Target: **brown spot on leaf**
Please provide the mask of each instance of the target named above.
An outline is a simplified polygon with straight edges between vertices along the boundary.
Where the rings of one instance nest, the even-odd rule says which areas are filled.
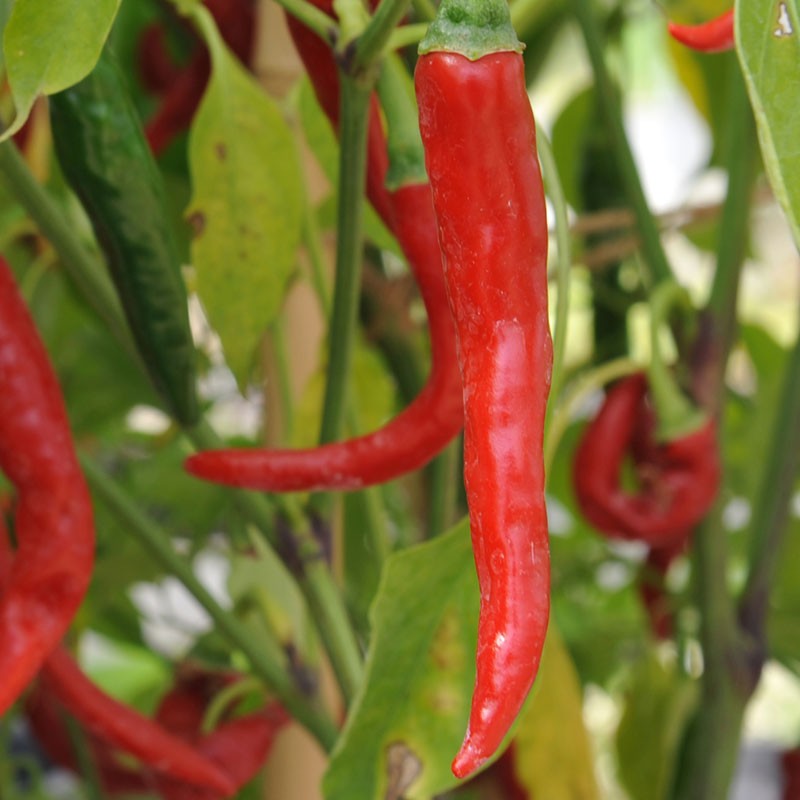
[[[383,800],[400,800],[405,792],[414,782],[422,772],[422,763],[418,756],[402,740],[388,744],[386,749],[387,755],[386,769],[388,780],[387,788]]]
[[[191,214],[188,218],[188,222],[192,229],[194,238],[198,238],[203,234],[205,226],[206,220],[205,214],[199,210]]]
[[[215,153],[219,160],[222,161],[226,160],[227,156],[227,147],[224,142],[217,142],[214,147]]]

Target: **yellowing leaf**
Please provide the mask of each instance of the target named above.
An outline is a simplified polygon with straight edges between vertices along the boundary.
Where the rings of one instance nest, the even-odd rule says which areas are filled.
[[[194,194],[187,212],[195,230],[191,253],[197,276],[197,289],[210,321],[221,338],[226,359],[241,387],[245,387],[258,341],[280,309],[288,279],[294,267],[301,232],[302,208],[301,174],[293,136],[276,103],[270,99],[224,44],[208,11],[200,5],[194,12],[212,57],[212,76],[190,132],[189,157]]]
[[[16,109],[15,121],[0,135],[1,142],[18,131],[26,121],[35,100],[41,94],[52,94],[63,90],[77,83],[90,73],[99,58],[120,4],[120,0],[57,0],[16,0],[4,31],[3,46],[6,70]]]
[[[546,798],[550,800],[596,800],[599,796],[590,741],[583,721],[581,685],[574,665],[553,622],[551,620],[533,696],[524,709],[514,737],[514,772],[519,783],[532,798]]]

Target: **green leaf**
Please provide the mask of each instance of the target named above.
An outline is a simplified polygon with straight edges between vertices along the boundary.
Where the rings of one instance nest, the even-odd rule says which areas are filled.
[[[367,657],[366,675],[322,784],[326,800],[391,800],[429,797],[456,785],[449,766],[464,736],[475,672],[474,664],[479,596],[466,520],[437,539],[389,557],[372,611],[373,638]]]
[[[302,178],[292,134],[280,110],[224,44],[208,11],[199,6],[194,14],[212,55],[212,73],[207,90],[193,123],[189,140],[189,159],[193,185],[193,197],[187,212],[195,230],[190,254],[197,273],[197,289],[211,323],[221,338],[226,358],[241,388],[245,387],[258,340],[279,313],[288,279],[294,267],[302,223]]]
[[[679,744],[686,724],[695,705],[697,693],[696,683],[687,678],[674,666],[664,666],[652,655],[638,663],[627,693],[625,708],[617,733],[618,762],[620,777],[632,800],[662,800],[670,787]]]
[[[592,749],[583,719],[581,686],[575,666],[555,625],[550,623],[533,696],[524,710],[514,738],[513,751],[514,772],[518,781],[532,798],[546,798],[550,800],[596,800],[599,796],[594,770]]]
[[[756,121],[760,144],[768,177],[774,192],[789,221],[795,242],[800,248],[800,148],[798,144],[798,108],[800,104],[800,11],[797,0],[762,2],[737,2],[735,19],[738,51]]]
[[[88,3],[83,0],[16,0],[4,32],[3,46],[8,78],[16,108],[15,120],[0,136],[0,141],[7,139],[21,128],[27,119],[35,99],[41,94],[52,94],[63,90],[77,83],[90,73],[98,59],[120,5],[120,0],[94,0]]]

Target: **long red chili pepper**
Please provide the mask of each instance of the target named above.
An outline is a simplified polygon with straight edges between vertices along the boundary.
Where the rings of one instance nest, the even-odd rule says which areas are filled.
[[[505,2],[444,0],[421,48],[415,76],[421,131],[438,223],[450,303],[456,326],[465,405],[464,467],[472,537],[481,595],[476,680],[466,737],[451,767],[459,778],[470,774],[495,753],[521,708],[537,672],[549,617],[549,542],[544,494],[543,429],[552,363],[552,347],[547,318],[547,223],[542,181],[536,153],[535,124],[526,89],[523,62]],[[486,28],[496,19],[504,23],[499,31]]]
[[[697,25],[685,25],[669,22],[668,27],[669,34],[679,42],[692,49],[708,53],[714,53],[726,51],[732,49],[735,43],[734,9],[730,10],[707,22]]]
[[[387,170],[386,143],[376,109],[370,119],[370,147],[368,157],[368,193],[398,239],[420,289],[429,319],[432,356],[431,371],[426,385],[412,403],[384,427],[364,436],[313,448],[289,450],[275,449],[236,449],[202,452],[187,459],[186,470],[199,477],[229,485],[269,491],[355,489],[389,480],[422,467],[457,435],[463,426],[463,405],[453,323],[449,313],[434,211],[429,184],[413,182],[388,193],[383,183]],[[291,19],[290,26],[305,58],[318,95],[329,116],[338,115],[338,77],[330,50],[320,39]]]
[[[720,470],[716,440],[716,427],[712,419],[685,436],[660,444],[648,461],[644,479],[638,490],[628,491],[622,485],[622,473],[624,462],[631,452],[640,408],[647,396],[647,380],[644,374],[635,374],[621,381],[609,391],[599,413],[588,425],[579,444],[573,463],[573,482],[579,506],[586,519],[609,536],[646,542],[654,547],[669,547],[683,541],[686,530],[692,528],[707,512],[719,486]]]
[[[432,349],[431,373],[426,385],[412,403],[383,427],[372,433],[344,441],[313,448],[289,450],[273,449],[235,449],[203,452],[190,457],[186,463],[187,470],[196,476],[234,486],[271,491],[323,489],[355,489],[384,482],[423,466],[458,434],[463,424],[462,397],[453,323],[449,313],[430,189],[427,184],[411,184],[394,191],[391,196],[396,232],[417,281],[428,314]]]
[[[0,256],[0,468],[18,491],[15,515],[17,551],[0,600],[0,714],[4,713],[27,685],[64,634],[87,589],[93,564],[94,532],[91,500],[74,452],[69,425],[57,380],[31,317],[16,286],[8,263]]]

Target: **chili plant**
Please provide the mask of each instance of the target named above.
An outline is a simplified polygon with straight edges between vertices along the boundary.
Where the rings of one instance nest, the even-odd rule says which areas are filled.
[[[728,7],[514,0],[277,0],[153,0],[70,3],[18,0],[3,11],[0,183],[0,646],[3,666],[0,796],[42,796],[50,763],[70,771],[80,797],[246,798],[559,797],[697,800],[727,796],[751,733],[744,718],[776,676],[800,690],[798,460],[800,452],[800,165],[797,158],[800,14],[796,1]],[[682,104],[660,123],[665,143],[644,142],[628,122],[644,87],[658,95],[665,83]],[[791,796],[800,713],[787,712],[772,730],[775,784]],[[9,732],[20,719],[45,762],[11,749]],[[708,140],[703,153],[682,142],[687,118]],[[614,707],[614,732],[596,724],[598,702]],[[702,203],[688,188],[700,175],[712,188]],[[653,185],[651,165],[673,159]]]

